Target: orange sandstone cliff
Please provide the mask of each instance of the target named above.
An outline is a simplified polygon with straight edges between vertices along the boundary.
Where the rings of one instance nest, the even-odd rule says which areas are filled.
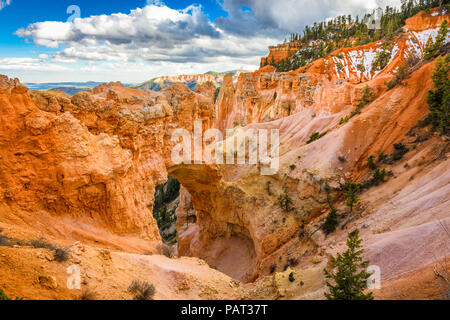
[[[30,92],[17,80],[0,77],[0,227],[10,239],[36,239],[42,236],[57,244],[71,247],[72,256],[64,265],[53,261],[49,250],[20,245],[0,247],[0,283],[7,294],[32,299],[76,299],[81,291],[66,289],[67,267],[76,263],[82,270],[83,286],[96,290],[100,298],[128,299],[127,286],[137,277],[155,283],[158,299],[322,299],[325,288],[322,270],[328,265],[330,255],[343,250],[348,232],[357,226],[361,231],[368,259],[381,269],[382,287],[374,293],[377,298],[437,298],[440,286],[434,280],[433,266],[449,255],[446,245],[448,238],[441,226],[450,223],[447,207],[450,191],[449,140],[415,124],[429,113],[425,95],[434,86],[431,77],[435,62],[422,62],[403,83],[388,91],[384,82],[391,79],[397,67],[413,52],[421,56],[428,37],[435,36],[442,17],[421,14],[408,20],[404,33],[393,41],[392,57],[387,67],[379,72],[370,69],[370,62],[381,43],[340,50],[301,69],[288,73],[276,73],[270,65],[252,73],[241,74],[235,86],[231,76],[226,76],[216,103],[214,99],[215,87],[210,83],[201,84],[192,92],[186,85],[176,84],[157,92],[125,88],[119,83],[106,84],[71,97],[59,91]],[[267,177],[260,174],[260,166],[244,165],[174,164],[171,159],[172,134],[178,127],[193,132],[195,120],[203,120],[203,128],[234,129],[247,128],[280,130],[280,171]],[[338,230],[327,237],[320,228],[329,210],[329,195],[340,212],[346,212],[342,199],[342,189],[347,182],[371,179],[366,160],[370,155],[395,153],[394,144],[401,142],[410,149],[400,161],[380,164],[390,174],[386,182],[364,192],[354,215],[343,215]],[[161,240],[156,222],[152,215],[155,187],[167,181],[168,176],[176,177],[182,186],[178,211],[178,257],[171,259],[157,255]],[[342,123],[360,101],[363,89],[367,84],[374,90],[375,98],[361,113]],[[292,210],[287,212],[279,207],[278,198],[286,189],[292,201]],[[313,143],[307,143],[314,132],[327,134]],[[363,72],[357,68],[364,62],[368,66]],[[287,280],[292,271],[296,282]]]

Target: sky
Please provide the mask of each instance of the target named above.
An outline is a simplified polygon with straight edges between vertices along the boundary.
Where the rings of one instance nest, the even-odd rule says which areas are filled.
[[[260,58],[268,54],[268,46],[280,43],[293,32],[301,33],[306,25],[342,14],[362,14],[380,6],[397,6],[400,0],[207,0],[194,2],[190,0],[56,0],[0,0],[0,73],[13,78],[17,77],[23,82],[73,82],[96,81],[121,81],[127,83],[137,83],[164,75],[195,74],[209,71],[254,70],[259,66]]]

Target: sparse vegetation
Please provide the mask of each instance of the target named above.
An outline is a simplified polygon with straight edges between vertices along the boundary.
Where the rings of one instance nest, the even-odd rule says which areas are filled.
[[[289,280],[292,284],[295,280],[294,272],[291,272],[289,275]]]
[[[401,160],[406,153],[410,151],[409,150],[403,143],[398,143],[394,145],[395,150],[392,156],[392,159],[395,161]]]
[[[427,102],[429,106],[430,113],[428,121],[442,134],[449,134],[450,130],[450,118],[449,114],[450,98],[450,81],[449,77],[450,67],[450,55],[446,55],[445,59],[440,56],[436,61],[435,69],[432,77],[434,84],[434,89],[430,90],[427,97]]]
[[[270,267],[270,274],[272,274],[276,271],[277,265],[276,264],[272,264]]]
[[[384,169],[376,169],[376,170],[373,175],[372,184],[378,185],[380,183],[385,182],[386,170]]]
[[[424,56],[425,60],[429,60],[435,57],[439,54],[439,51],[443,45],[447,36],[448,32],[448,21],[444,20],[442,23],[439,31],[435,41],[434,42],[432,37],[429,38],[426,44],[424,51]]]
[[[272,65],[280,72],[284,72],[297,69],[303,67],[316,60],[327,56],[337,49],[362,45],[381,40],[384,38],[392,39],[394,35],[405,23],[406,19],[410,18],[422,10],[427,10],[439,6],[441,0],[418,1],[416,0],[403,0],[399,9],[388,5],[382,12],[381,19],[380,28],[369,28],[370,24],[374,19],[373,14],[367,14],[362,17],[357,16],[345,15],[340,16],[321,22],[316,22],[311,26],[306,26],[302,33],[293,33],[285,41],[299,48],[295,55],[278,62],[273,59],[266,60],[261,66]],[[377,58],[374,67],[380,70],[384,68],[389,60],[391,55],[389,46],[385,46]],[[335,56],[340,59],[344,57],[343,53],[339,53]],[[363,70],[364,66],[360,65],[358,69]]]
[[[291,211],[293,209],[292,206],[292,200],[288,194],[288,191],[287,184],[284,184],[283,187],[283,194],[280,195],[278,201],[279,199],[279,204],[282,209],[287,212]]]
[[[56,250],[57,248],[46,240],[44,237],[40,237],[39,239],[30,241],[30,245],[34,247],[35,248],[51,250]]]
[[[393,79],[388,82],[385,83],[389,90],[392,89],[399,84],[401,84],[409,75],[409,71],[406,65],[401,65],[395,73]]]
[[[12,244],[9,237],[1,233],[4,231],[0,228],[0,246],[8,247],[12,246]]]
[[[322,226],[322,230],[327,234],[329,234],[335,231],[339,223],[337,211],[335,208],[332,208],[325,221],[323,225]]]
[[[350,116],[346,116],[346,117],[340,119],[339,125],[342,125],[348,122],[350,118],[348,117]]]
[[[66,247],[62,247],[60,248],[56,248],[54,252],[54,259],[58,262],[65,262],[69,260],[70,256],[70,248]]]
[[[381,162],[385,160],[387,156],[382,152],[380,152],[378,156],[378,162]]]
[[[1,288],[0,289],[0,301],[8,301],[12,300],[12,299],[7,296]],[[18,300],[24,300],[21,298],[17,297],[13,300],[20,301]]]
[[[0,291],[0,301],[11,300],[4,292],[1,288]]]
[[[352,213],[354,205],[358,203],[359,201],[359,194],[361,189],[361,185],[357,183],[353,182],[349,182],[345,187],[345,190],[344,194],[345,198],[345,203],[350,209],[350,213]]]
[[[391,57],[391,51],[389,46],[385,43],[382,50],[377,52],[377,53],[372,65],[372,68],[379,71],[384,69],[387,65],[388,64]]]
[[[153,284],[149,284],[148,282],[144,281],[134,280],[131,284],[128,289],[128,292],[133,295],[133,299],[136,300],[153,300],[156,290]]]
[[[324,294],[328,300],[373,300],[373,296],[371,292],[366,294],[365,291],[367,288],[367,281],[370,276],[366,269],[369,265],[369,261],[364,260],[362,256],[364,252],[361,245],[362,241],[359,236],[359,230],[357,229],[348,234],[347,245],[348,249],[343,253],[338,253],[336,257],[331,257],[331,262],[336,272],[330,271],[324,269],[325,278],[332,280],[331,284],[328,280],[326,284],[330,292]]]
[[[157,249],[159,253],[160,254],[165,256],[168,258],[173,258],[175,254],[174,255],[174,251],[171,246],[168,245],[164,243],[158,245]]]
[[[367,161],[367,165],[369,169],[374,170],[377,168],[377,167],[374,161],[375,157],[375,156],[372,155],[368,157]]]
[[[96,292],[89,289],[90,288],[87,288],[83,289],[81,294],[79,300],[86,301],[96,300],[97,294]]]
[[[372,89],[367,85],[363,88],[362,94],[362,98],[361,96],[360,102],[354,111],[352,112],[351,117],[353,117],[361,113],[362,108],[373,101],[375,97],[375,96]]]
[[[165,243],[170,243],[177,240],[177,232],[169,233],[167,230],[176,222],[177,218],[175,214],[177,208],[177,204],[171,204],[176,200],[179,195],[180,189],[180,184],[174,177],[169,177],[167,183],[156,187],[155,196],[155,200],[153,206],[153,216],[157,222],[160,233],[162,238]]]
[[[269,181],[267,181],[266,186],[266,190],[268,195],[270,196],[274,195],[273,194],[271,190],[271,186],[273,184]]]
[[[307,140],[307,144],[309,144],[317,140],[318,140],[327,134],[326,132],[324,133],[314,132],[311,136],[309,140],[308,142]]]

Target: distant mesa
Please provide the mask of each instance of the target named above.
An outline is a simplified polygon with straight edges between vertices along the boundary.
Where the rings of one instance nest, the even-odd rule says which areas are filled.
[[[130,87],[132,88],[139,89],[143,89],[155,91],[159,91],[163,88],[170,85],[177,83],[182,83],[188,86],[193,91],[197,85],[208,82],[212,82],[216,87],[220,87],[223,82],[225,74],[233,74],[233,82],[236,83],[238,78],[241,73],[246,73],[249,71],[239,70],[231,70],[233,71],[219,72],[210,71],[203,74],[188,75],[168,76],[157,77],[142,83]]]
[[[24,85],[28,87],[31,90],[41,91],[52,90],[59,90],[69,95],[73,95],[81,91],[86,91],[99,85],[103,83],[101,82],[87,81],[89,82],[72,82],[38,83],[25,83]]]
[[[161,91],[162,88],[177,83],[182,83],[188,86],[192,90],[196,89],[197,84],[202,84],[208,82],[212,82],[217,88],[221,86],[226,74],[233,74],[233,82],[236,83],[240,74],[249,72],[250,71],[238,70],[231,70],[233,71],[219,72],[210,71],[204,74],[169,76],[161,76],[139,84],[123,84],[124,86],[136,89],[140,89],[156,91]],[[82,91],[87,91],[100,85],[104,82],[87,81],[89,82],[64,82],[42,83],[24,83],[24,85],[33,91],[59,90],[71,96]]]

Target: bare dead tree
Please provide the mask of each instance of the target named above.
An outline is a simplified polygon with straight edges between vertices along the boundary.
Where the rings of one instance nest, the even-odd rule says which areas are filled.
[[[434,267],[434,272],[435,278],[438,282],[439,287],[441,288],[442,294],[442,298],[445,300],[450,300],[450,272],[447,266],[447,257],[444,257],[444,262],[437,261]],[[445,222],[439,219],[439,223],[441,227],[450,239],[450,233],[447,226]],[[450,252],[446,244],[447,251]]]

